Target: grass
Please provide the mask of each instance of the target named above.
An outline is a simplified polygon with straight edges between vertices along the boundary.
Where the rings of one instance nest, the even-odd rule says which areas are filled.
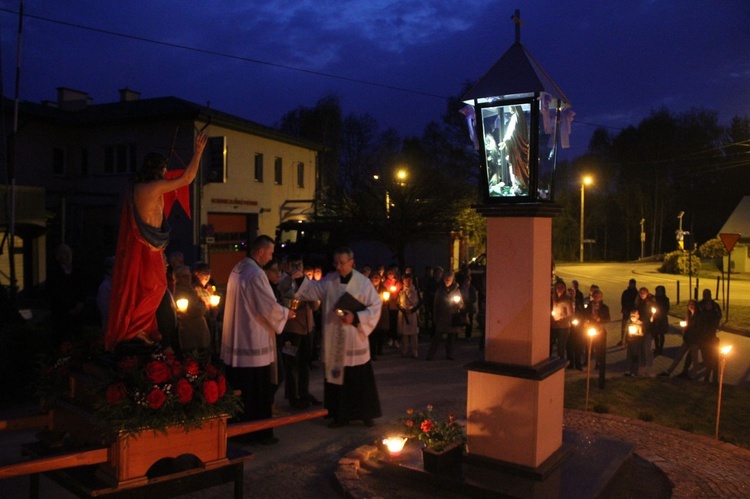
[[[731,303],[729,311],[729,316],[730,320],[725,324],[728,326],[745,330],[750,330],[750,305],[746,305]]]
[[[718,392],[718,385],[675,378],[609,378],[605,390],[600,390],[595,381],[591,384],[589,403],[590,410],[652,422],[663,426],[703,435],[713,438],[715,434]],[[750,419],[750,387],[723,385],[719,439],[750,450],[750,434],[747,430]],[[566,381],[564,407],[584,410],[586,391],[586,379],[572,379]]]

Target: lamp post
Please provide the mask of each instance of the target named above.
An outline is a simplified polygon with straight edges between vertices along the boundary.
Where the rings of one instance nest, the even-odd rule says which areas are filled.
[[[390,209],[392,205],[391,200],[390,192],[384,181],[383,183],[385,195],[386,219],[390,219]],[[401,186],[405,186],[405,181],[408,176],[408,170],[401,168],[396,172],[395,177],[397,180],[397,184]],[[380,179],[380,175],[374,173],[373,178],[374,180],[379,181]]]
[[[589,344],[587,358],[588,356],[587,365],[587,373],[586,394],[585,411],[588,411],[589,394],[590,386],[591,357],[591,355],[593,344],[593,339],[597,334],[597,330],[592,327],[587,332],[589,339]]]
[[[645,232],[644,230],[645,218],[642,218],[640,222],[640,241],[641,245],[640,258],[642,261],[645,255]]]
[[[390,194],[388,189],[384,185],[385,195],[386,219],[390,219]],[[378,174],[374,174],[373,177],[374,180],[380,180],[380,176]]]
[[[584,213],[585,203],[584,201],[585,185],[589,184],[593,181],[590,176],[587,176],[582,179],[581,186],[581,190],[580,199],[581,203],[580,216],[580,263],[584,263]]]
[[[726,358],[727,354],[732,350],[732,345],[726,345],[720,349],[721,359],[720,367],[719,384],[718,398],[717,407],[717,412],[715,434],[715,439],[718,440],[719,436],[719,428],[721,405],[723,380],[725,368]]]

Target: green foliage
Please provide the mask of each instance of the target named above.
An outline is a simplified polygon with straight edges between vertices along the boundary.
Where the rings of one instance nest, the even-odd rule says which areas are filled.
[[[698,249],[700,256],[704,258],[721,258],[727,255],[726,249],[722,241],[718,238],[714,238],[707,241],[701,245]]]
[[[692,252],[687,252],[678,250],[665,255],[663,263],[659,270],[659,271],[663,273],[685,275],[689,275],[692,271],[692,275],[697,275],[700,270],[701,264],[700,258]]]
[[[418,412],[411,409],[406,410],[407,416],[398,420],[402,429],[407,437],[415,437],[424,444],[426,448],[430,448],[436,451],[441,451],[453,443],[462,443],[465,441],[464,430],[456,421],[455,416],[451,414],[445,420],[441,420],[433,411],[433,405],[428,405],[425,411]]]
[[[457,218],[457,222],[467,239],[468,245],[474,249],[474,254],[478,255],[486,253],[486,219],[474,209],[470,207],[465,207],[460,212]]]

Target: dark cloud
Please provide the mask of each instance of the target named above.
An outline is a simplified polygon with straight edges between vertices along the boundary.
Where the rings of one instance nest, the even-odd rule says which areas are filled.
[[[21,98],[34,101],[55,98],[55,87],[65,86],[88,91],[97,103],[117,100],[117,90],[126,86],[148,97],[171,95],[201,103],[266,124],[274,124],[282,114],[300,105],[310,106],[327,93],[339,94],[345,112],[373,114],[382,128],[393,126],[405,134],[419,134],[425,125],[445,112],[445,97],[458,93],[466,80],[480,78],[514,41],[514,25],[509,18],[516,6],[494,0],[347,0],[230,0],[199,2],[160,1],[102,2],[98,0],[60,1],[26,2],[26,14],[94,28],[99,32],[27,17],[24,24]],[[695,107],[719,111],[722,124],[735,115],[750,114],[750,6],[743,0],[708,2],[701,0],[568,1],[542,0],[523,7],[522,41],[571,100],[577,113],[571,151],[583,152],[595,126],[622,127],[637,123],[661,105],[678,112]],[[6,95],[13,94],[17,15],[1,11],[3,78]],[[231,56],[224,57],[136,39],[147,39]],[[343,77],[328,77],[280,67],[284,66]],[[131,37],[114,36],[100,31],[120,32]],[[370,82],[377,85],[354,84],[351,79]],[[406,92],[384,87],[396,87],[414,91]]]

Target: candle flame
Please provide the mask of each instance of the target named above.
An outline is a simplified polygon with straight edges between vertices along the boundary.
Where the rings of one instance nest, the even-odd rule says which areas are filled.
[[[407,437],[388,437],[382,441],[387,448],[391,457],[396,457],[400,455],[402,451],[407,440]]]
[[[189,301],[189,300],[185,298],[181,298],[177,300],[176,299],[175,303],[179,312],[184,312],[188,309]]]

